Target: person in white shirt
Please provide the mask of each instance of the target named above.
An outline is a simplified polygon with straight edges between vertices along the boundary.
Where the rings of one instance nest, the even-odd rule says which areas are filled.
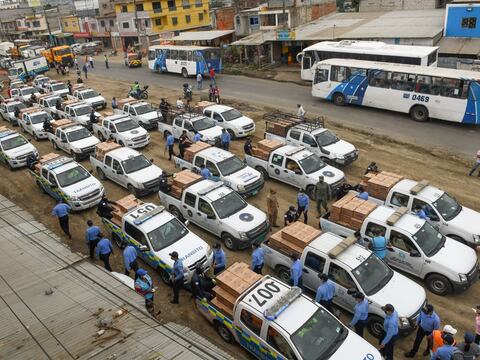
[[[297,112],[297,116],[303,121],[305,118],[305,111],[302,105],[301,104],[297,104],[297,108],[298,108]]]
[[[480,150],[478,150],[475,158],[475,162],[468,175],[468,176],[472,176],[476,170],[480,168]],[[479,178],[480,176],[480,171],[479,169],[478,176]]]
[[[178,109],[182,109],[184,108],[184,104],[181,98],[178,98],[177,103],[176,101],[176,106]]]

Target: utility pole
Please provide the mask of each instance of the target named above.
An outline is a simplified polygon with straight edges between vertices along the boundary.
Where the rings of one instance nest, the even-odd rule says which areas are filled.
[[[47,17],[46,12],[45,6],[42,6],[43,12],[47,26],[47,27],[49,34],[49,42],[51,45],[53,41],[53,45],[56,45],[56,43],[52,36],[52,35],[49,22]],[[58,8],[57,6],[57,10],[58,12]]]
[[[141,52],[142,43],[141,45],[140,32],[140,28],[139,30],[140,24],[138,20],[138,15],[137,11],[136,0],[133,0],[134,8],[135,19],[135,23],[137,34],[137,40],[139,45],[139,49]]]

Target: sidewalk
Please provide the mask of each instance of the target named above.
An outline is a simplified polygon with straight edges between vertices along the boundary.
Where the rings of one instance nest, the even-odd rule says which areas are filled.
[[[289,82],[304,86],[311,86],[310,82],[301,80],[300,75],[300,67],[298,64],[288,65],[283,65],[271,68],[267,67],[262,69],[257,67],[239,64],[231,65],[229,64],[224,66],[223,73],[234,75],[241,75],[249,77],[259,78],[281,82]]]

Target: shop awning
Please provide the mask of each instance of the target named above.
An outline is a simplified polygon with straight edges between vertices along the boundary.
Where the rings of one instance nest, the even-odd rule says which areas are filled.
[[[183,32],[178,35],[168,40],[175,41],[210,41],[224,36],[229,35],[235,32],[235,30],[214,30],[210,31],[191,31]],[[159,41],[158,39],[154,41]]]
[[[242,46],[252,46],[261,45],[266,42],[269,41],[274,41],[276,38],[275,32],[269,31],[261,31],[254,33],[234,42],[229,45]]]

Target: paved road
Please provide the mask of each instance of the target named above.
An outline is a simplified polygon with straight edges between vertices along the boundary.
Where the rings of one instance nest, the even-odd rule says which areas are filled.
[[[387,135],[395,139],[417,144],[422,146],[443,148],[453,152],[472,157],[480,147],[480,127],[468,126],[438,121],[434,121],[427,123],[417,123],[413,121],[406,115],[385,111],[353,106],[339,107],[311,96],[309,87],[290,83],[283,83],[267,80],[250,78],[241,76],[221,75],[218,81],[222,97],[234,98],[245,101],[289,111],[295,111],[297,103],[302,103],[308,113],[316,113],[328,116],[332,121],[356,128],[366,130],[378,134]],[[143,84],[180,90],[182,85],[186,81],[181,76],[172,74],[165,75],[153,73],[145,67],[133,69],[127,69],[123,64],[111,62],[108,72],[100,62],[90,75],[101,74],[116,79],[124,79],[126,91],[130,83],[136,80]],[[193,84],[196,79],[187,80]],[[204,85],[208,86],[208,81],[204,81]]]

